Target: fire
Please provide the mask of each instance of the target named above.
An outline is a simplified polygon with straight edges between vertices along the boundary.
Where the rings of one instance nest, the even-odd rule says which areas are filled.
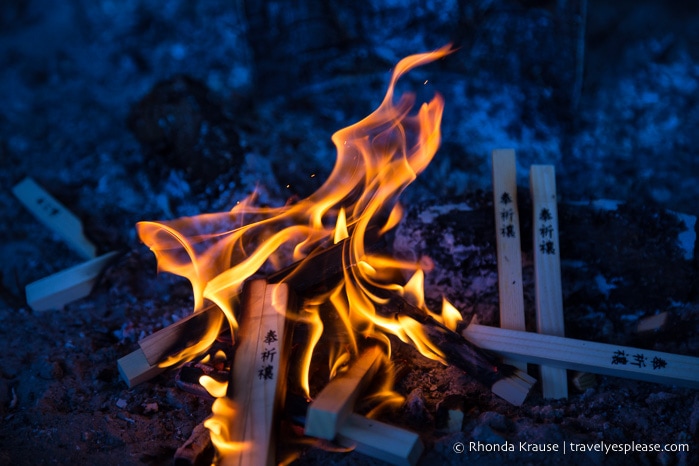
[[[446,326],[454,327],[461,315],[445,299],[442,314],[431,313],[425,304],[423,290],[424,273],[421,264],[403,261],[366,251],[371,230],[383,234],[396,226],[402,217],[403,210],[398,200],[401,193],[431,162],[440,144],[440,125],[445,102],[438,93],[412,115],[415,99],[412,94],[404,94],[394,103],[394,91],[397,80],[414,68],[437,60],[453,52],[449,45],[431,52],[409,56],[396,64],[384,100],[375,111],[361,121],[336,132],[331,138],[338,152],[336,163],[326,182],[308,198],[283,207],[256,207],[254,194],[229,211],[161,222],[140,222],[137,227],[140,238],[156,254],[159,270],[182,276],[192,283],[195,312],[200,312],[208,300],[221,308],[232,333],[238,328],[236,309],[243,284],[255,274],[270,273],[307,258],[312,252],[343,241],[344,276],[326,295],[316,297],[287,317],[305,323],[311,330],[297,382],[309,398],[308,372],[314,349],[325,330],[320,315],[320,307],[331,305],[350,339],[332,348],[331,373],[336,374],[357,354],[364,339],[376,339],[390,354],[390,334],[412,345],[428,358],[444,362],[444,355],[424,334],[419,323],[406,316],[380,314],[379,307],[389,303],[392,295],[401,295]],[[206,422],[220,455],[241,446],[230,443],[226,435],[231,416],[235,416],[236,406],[224,397],[226,387],[205,379],[204,384],[220,398],[214,404],[214,416]],[[166,365],[177,364],[196,357],[213,343],[221,323],[214,322],[211,330],[197,346],[173,357]],[[381,391],[382,399],[397,402],[389,385]],[[412,276],[403,284],[405,274]]]

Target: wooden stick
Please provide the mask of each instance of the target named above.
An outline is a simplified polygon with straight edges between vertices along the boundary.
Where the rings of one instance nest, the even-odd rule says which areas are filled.
[[[100,274],[106,266],[110,262],[117,256],[118,252],[111,252],[28,284],[25,289],[27,302],[34,311],[44,311],[52,309],[58,309],[71,302],[89,295]]]
[[[150,365],[146,359],[140,348],[117,360],[118,369],[121,377],[130,389],[131,388],[156,376],[163,372],[166,368],[161,368],[156,365]]]
[[[537,329],[539,333],[564,337],[564,324],[561,282],[555,174],[554,167],[550,165],[533,165],[530,170],[530,184],[533,206],[534,267],[535,271]],[[565,370],[543,366],[540,368],[543,396],[547,398],[567,398],[567,375]]]
[[[398,465],[412,466],[416,464],[424,448],[419,436],[415,433],[355,414],[350,414],[339,429],[336,441],[341,445],[347,447],[354,447],[355,451],[391,464]]]
[[[243,447],[230,452],[222,459],[221,464],[227,466],[236,465],[276,465],[276,450],[274,422],[275,412],[281,405],[281,395],[284,391],[286,375],[285,323],[286,308],[289,300],[288,288],[285,284],[274,285],[268,284],[263,280],[256,280],[249,283],[249,292],[245,301],[238,334],[238,347],[235,354],[229,391],[229,396],[240,409],[232,423],[229,440]]]
[[[58,234],[77,252],[86,259],[92,259],[96,257],[96,248],[84,235],[81,221],[63,205],[42,188],[31,178],[29,176],[12,188],[14,194],[37,219],[41,221],[44,225]]]
[[[310,405],[308,410],[305,427],[305,435],[331,440],[335,438],[344,422],[353,410],[356,399],[366,387],[376,372],[381,362],[381,350],[377,347],[372,347],[364,352],[347,371],[331,380]]]
[[[593,342],[562,337],[471,324],[463,332],[463,336],[474,344],[485,350],[493,351],[505,357],[561,368],[584,371],[651,382],[680,385],[699,389],[699,358],[611,344]]]
[[[492,169],[494,204],[497,247],[497,257],[500,315],[500,328],[519,330],[526,330],[525,323],[522,274],[521,246],[517,197],[515,150],[511,149],[501,149],[492,151]],[[527,370],[526,363],[519,362],[505,361],[523,371]]]
[[[194,344],[201,341],[202,337],[213,327],[217,328],[216,335],[220,332],[225,317],[216,305],[211,305],[203,310],[188,316],[140,340],[139,345],[149,364],[156,365],[162,362],[168,357],[190,347]]]

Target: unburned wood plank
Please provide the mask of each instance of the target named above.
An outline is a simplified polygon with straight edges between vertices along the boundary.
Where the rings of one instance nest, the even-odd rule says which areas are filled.
[[[519,220],[519,212],[517,200],[516,167],[515,151],[511,149],[499,149],[492,152],[492,170],[497,252],[498,280],[500,315],[500,327],[509,329],[526,330],[525,323],[522,272],[521,243]],[[504,361],[526,372],[526,364],[519,362]]]
[[[69,246],[86,259],[96,258],[96,248],[84,235],[82,223],[76,216],[35,182],[32,178],[27,177],[12,188],[12,192],[25,206],[31,213],[47,227],[60,235]]]
[[[44,311],[52,309],[59,309],[71,302],[89,295],[100,274],[106,266],[110,262],[117,256],[118,252],[114,251],[77,265],[31,283],[26,286],[25,290],[27,302],[34,311]]]
[[[422,442],[416,433],[361,416],[357,414],[350,414],[339,429],[336,441],[343,446],[352,447],[358,452],[386,462],[390,464],[412,466],[416,464],[424,449]]]
[[[699,388],[699,358],[631,347],[568,338],[499,328],[475,324],[471,324],[463,332],[464,337],[482,349],[492,351],[504,357],[571,370],[586,371],[598,374],[616,376],[650,382],[672,384],[694,388]]]
[[[117,362],[119,373],[123,381],[131,388],[152,378],[162,373],[165,369],[157,366],[150,365],[146,359],[140,348],[119,359]]]
[[[539,333],[558,336],[564,336],[563,302],[562,298],[556,188],[554,167],[550,165],[533,165],[530,169],[530,185],[533,207],[534,266],[535,272],[537,329]],[[544,365],[540,367],[543,396],[547,398],[567,398],[567,372],[558,368],[548,368]]]
[[[305,435],[331,440],[335,438],[342,424],[353,410],[355,401],[373,377],[381,363],[381,349],[377,347],[371,347],[363,352],[361,356],[354,362],[346,372],[335,377],[328,384],[316,397],[309,407],[305,427]]]

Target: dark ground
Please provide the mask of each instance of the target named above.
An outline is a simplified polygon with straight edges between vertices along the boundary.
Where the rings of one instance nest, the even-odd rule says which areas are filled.
[[[410,213],[395,235],[397,245],[433,257],[438,266],[428,280],[428,296],[435,301],[445,294],[468,316],[477,314],[483,323],[496,324],[497,299],[490,217],[472,213],[488,207],[490,179],[489,152],[496,147],[516,148],[521,187],[527,187],[527,168],[533,163],[555,164],[561,210],[561,244],[567,335],[699,356],[697,257],[676,248],[681,226],[667,210],[697,216],[699,156],[699,10],[682,2],[477,1],[419,2],[398,6],[387,0],[360,7],[334,2],[211,2],[93,1],[27,0],[0,3],[0,255],[3,259],[0,293],[0,464],[167,464],[195,426],[210,414],[210,402],[176,389],[172,372],[130,390],[118,378],[115,360],[135,349],[138,339],[191,312],[189,285],[165,275],[155,277],[155,258],[136,238],[134,223],[225,210],[258,186],[261,202],[275,204],[314,192],[334,164],[330,134],[370,113],[381,101],[391,68],[401,57],[453,42],[461,49],[446,60],[412,72],[402,87],[428,99],[437,90],[446,98],[442,146],[431,166],[403,196]],[[395,358],[414,362],[395,387],[409,401],[384,419],[419,431],[427,447],[423,464],[559,464],[698,464],[699,398],[695,390],[601,377],[595,387],[563,401],[544,400],[536,392],[518,409],[495,398],[458,370],[431,363],[398,344]],[[80,262],[80,258],[32,217],[11,194],[10,187],[30,175],[83,220],[86,233],[102,252],[123,248],[125,254],[108,269],[91,296],[55,311],[35,313],[24,303],[24,285]],[[452,453],[453,442],[579,441],[688,443],[690,453],[586,454],[572,457]],[[465,400],[466,416],[462,432],[442,433],[435,427],[439,404],[449,394]],[[297,464],[376,464],[357,455],[310,449]],[[670,314],[669,328],[648,337],[632,333],[638,319],[664,310]],[[627,204],[614,212],[572,205],[594,199],[619,199]],[[422,220],[431,208],[451,213],[426,223]],[[530,318],[534,291],[530,282],[524,293]],[[530,251],[524,250],[525,275],[531,275]]]

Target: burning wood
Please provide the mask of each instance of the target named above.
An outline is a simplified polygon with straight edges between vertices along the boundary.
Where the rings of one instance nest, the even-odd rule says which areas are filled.
[[[149,365],[159,365],[168,366],[167,359],[204,341],[213,343],[213,339],[219,334],[223,323],[223,314],[214,304],[200,311],[192,314],[140,340],[139,347]]]
[[[517,330],[526,330],[525,321],[523,291],[521,247],[519,220],[519,212],[517,199],[516,166],[515,152],[511,149],[493,150],[492,157],[492,169],[497,249],[498,283],[500,312],[500,327]],[[506,361],[523,371],[527,371],[526,364]]]
[[[118,253],[112,252],[96,257],[96,247],[85,237],[82,224],[77,217],[30,178],[26,178],[21,182],[12,188],[13,193],[37,219],[64,239],[68,245],[88,261],[28,284],[25,289],[27,302],[34,311],[41,311],[60,308],[71,302],[89,295],[100,274],[108,264],[114,260]]]
[[[530,168],[530,185],[533,207],[534,259],[536,294],[537,331],[542,334],[564,336],[563,304],[561,284],[556,189],[554,167],[547,165],[535,165]],[[540,369],[543,395],[547,398],[567,398],[567,372],[558,368],[552,368],[542,365]]]
[[[288,334],[285,330],[287,306],[289,301],[289,294],[287,285],[271,285],[262,280],[256,280],[249,283],[241,317],[238,337],[239,341],[226,394],[219,394],[213,408],[214,415],[204,423],[211,432],[211,438],[219,453],[224,452],[219,462],[224,465],[276,465],[275,418],[275,412],[281,407],[286,381],[285,341]]]
[[[313,325],[314,336],[325,331],[318,309],[322,307],[333,314],[334,330],[348,337],[341,342],[335,335],[325,339],[334,358],[357,357],[362,341],[369,337],[388,344],[391,336],[411,345],[427,358],[459,366],[497,392],[503,384],[509,388],[502,395],[519,405],[534,381],[511,367],[494,363],[453,330],[462,315],[445,300],[441,313],[432,312],[425,304],[423,285],[424,270],[419,262],[403,261],[371,251],[371,231],[377,230],[382,234],[395,227],[403,214],[397,196],[428,166],[439,145],[443,100],[437,95],[412,115],[413,99],[409,95],[393,103],[395,82],[410,69],[445,56],[452,50],[448,46],[430,53],[411,56],[397,63],[384,100],[376,111],[360,122],[332,135],[338,152],[337,162],[327,181],[309,198],[277,208],[255,207],[252,198],[225,212],[165,222],[140,222],[137,226],[140,238],[156,254],[159,270],[186,277],[193,287],[195,316],[141,342],[143,370],[150,371],[153,366],[175,365],[192,358],[208,348],[220,332],[224,316],[238,346],[226,397],[220,385],[208,381],[216,395],[213,417],[206,421],[222,464],[268,464],[272,459],[273,407],[282,399],[283,368],[275,366],[288,358],[261,338],[268,336],[281,339],[283,323],[277,320],[288,311],[271,305],[279,290],[309,285],[306,267],[314,282],[320,277],[324,286],[299,310],[289,310],[289,317]],[[337,427],[362,384],[336,382],[342,394],[325,403],[322,395],[317,402],[326,411],[320,428],[314,427],[316,412],[309,413],[308,434],[331,436],[321,431],[327,428],[348,439],[376,426],[383,437],[395,436],[395,430],[355,418],[346,430]],[[290,381],[306,391],[310,362],[319,337],[313,336],[305,346],[300,380]],[[410,316],[397,307],[387,313],[378,312],[394,299],[413,302]],[[281,277],[282,285],[267,284],[278,277],[268,274],[295,262],[294,271]],[[239,313],[239,294],[244,285],[250,290]],[[356,442],[371,451],[370,433]],[[249,280],[267,273],[267,283]],[[371,358],[364,374],[372,372],[375,361]],[[319,258],[326,258],[331,264],[318,266]],[[343,245],[323,251],[330,242]],[[413,446],[402,457],[415,455]],[[207,301],[216,305],[213,311],[206,308]]]
[[[176,355],[184,352],[192,355],[207,348],[201,341],[212,342],[217,334],[227,329],[223,325],[223,314],[217,306],[209,305],[200,311],[190,315],[140,340],[139,349],[119,360],[120,374],[129,387],[146,381],[162,372],[153,369],[158,366],[168,366],[182,359]],[[356,262],[347,257],[346,250],[349,241],[345,239],[324,249],[315,251],[309,257],[271,275],[266,281],[274,284],[283,281],[298,295],[306,295],[326,292],[330,286],[340,280],[345,269],[356,266]],[[383,241],[376,237],[376,230],[371,228],[368,232],[369,242],[366,249],[369,253],[383,247]]]
[[[331,440],[335,438],[339,429],[344,423],[349,414],[353,411],[355,401],[373,377],[381,363],[381,357],[382,351],[377,347],[372,347],[364,352],[351,366],[346,372],[332,379],[328,385],[320,393],[311,404],[308,410],[305,428],[306,435]]]
[[[495,352],[505,357],[558,368],[584,371],[651,382],[679,385],[699,389],[699,358],[611,344],[594,342],[534,333],[503,329],[475,324],[471,324],[462,333],[465,338],[481,348]]]
[[[413,305],[401,298],[395,298],[392,302],[394,309],[420,323],[421,327],[432,343],[444,354],[444,358],[447,363],[459,368],[491,390],[495,394],[514,405],[518,406],[523,403],[536,380],[517,368],[500,362],[483,351],[477,345],[462,337],[459,333],[444,326],[430,316],[423,313]]]

